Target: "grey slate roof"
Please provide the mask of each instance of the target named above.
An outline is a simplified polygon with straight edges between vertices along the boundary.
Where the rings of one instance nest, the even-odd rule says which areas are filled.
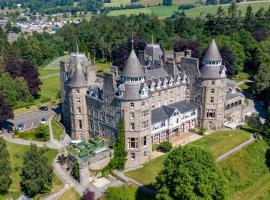
[[[154,124],[161,121],[169,119],[172,116],[176,109],[181,113],[183,113],[196,109],[198,109],[198,107],[194,104],[189,101],[182,101],[166,106],[164,106],[164,105],[158,108],[152,110],[152,124]]]
[[[133,78],[140,77],[144,77],[144,73],[143,68],[140,63],[133,49],[132,50],[129,56],[125,66],[123,70],[122,76],[127,77]]]
[[[201,76],[202,78],[209,79],[214,79],[219,78],[221,77],[221,73],[224,68],[224,66],[216,67],[218,66],[203,66],[200,70]]]
[[[226,79],[226,86],[227,90],[229,88],[234,88],[236,86],[236,82],[230,79]]]
[[[152,60],[160,60],[163,55],[163,52],[158,44],[147,44],[145,50],[145,54],[148,55],[152,57]]]
[[[203,60],[210,61],[221,61],[222,59],[222,58],[219,51],[217,46],[214,40],[215,39],[213,39],[206,52],[204,56]]]
[[[170,107],[176,108],[180,113],[184,113],[195,109],[199,109],[198,108],[196,105],[189,101],[181,101],[170,105]]]
[[[160,77],[164,77],[168,76],[168,74],[166,70],[162,68],[153,68],[155,69],[148,70],[147,69],[146,74],[145,76],[146,80],[155,79],[159,79]]]
[[[239,97],[239,95],[231,93],[226,93],[226,100],[234,99],[235,98]]]
[[[69,86],[72,88],[79,88],[86,87],[87,85],[85,74],[83,71],[82,67],[79,61],[76,66],[76,68],[74,73],[72,77],[70,83],[69,81]]]

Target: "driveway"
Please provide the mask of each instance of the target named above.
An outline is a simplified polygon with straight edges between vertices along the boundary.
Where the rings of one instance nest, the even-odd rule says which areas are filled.
[[[48,121],[50,117],[51,117],[56,114],[59,114],[60,112],[60,107],[57,107],[52,109],[50,108],[49,107],[48,111],[35,110],[28,112],[22,113],[14,116],[14,119],[9,121],[10,124],[11,122],[14,126],[16,128],[19,123],[23,123],[24,125],[24,130],[27,130],[37,126],[40,124],[40,120],[43,118],[44,118]]]

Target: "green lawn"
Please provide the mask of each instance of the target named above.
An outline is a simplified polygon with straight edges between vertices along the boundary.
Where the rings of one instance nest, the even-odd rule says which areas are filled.
[[[231,199],[235,200],[250,199],[260,199],[268,195],[268,191],[270,188],[270,176],[269,169],[266,163],[266,152],[269,147],[263,140],[259,140],[226,159],[220,163],[221,168],[223,173],[229,182],[230,189]]]
[[[155,15],[162,18],[171,16],[175,11],[178,11],[179,4],[174,4],[176,5],[168,6],[159,6],[149,7],[137,9],[117,10],[112,11],[107,14],[111,16],[126,15],[137,14],[142,13],[149,14],[153,13]],[[225,10],[227,9],[229,5],[216,5],[212,6],[202,6],[193,8],[185,11],[186,15],[190,17],[204,16],[208,13],[215,14],[219,6],[222,6]],[[255,12],[262,7],[267,8],[270,6],[270,1],[268,2],[250,2],[246,3],[246,2],[238,4],[238,8],[243,12],[241,13],[245,13],[247,6],[250,5],[252,6],[254,12]]]
[[[0,199],[4,199],[8,197],[10,197],[14,199],[16,199],[21,195],[20,186],[20,174],[23,161],[23,156],[27,150],[28,150],[29,146],[15,144],[13,143],[7,142],[7,147],[10,154],[10,158],[12,169],[12,176],[11,174],[12,184],[8,192],[9,193],[4,196],[0,195]],[[48,158],[48,162],[51,164],[57,154],[57,150],[51,149],[46,149],[48,150],[44,153]],[[55,176],[53,180],[54,182],[54,186],[52,190],[52,191],[56,189],[56,188],[60,188],[63,187],[63,183],[56,177]]]
[[[198,146],[207,149],[212,152],[215,156],[218,156],[237,146],[250,138],[250,134],[247,132],[239,130],[235,130],[237,131],[219,131],[210,135],[204,137],[194,142],[189,144],[190,145]],[[164,155],[145,163],[142,168],[124,173],[128,176],[132,178],[145,185],[148,185],[154,182],[156,175],[159,173],[163,166],[163,162],[166,157],[166,155]]]
[[[41,79],[45,76],[54,75],[55,74],[59,74],[60,70],[59,68],[40,68],[39,70],[39,74]]]
[[[59,140],[63,137],[64,129],[59,123],[60,122],[56,121],[56,117],[58,116],[54,116],[51,122],[51,124],[53,131],[53,135],[55,139]]]
[[[17,133],[20,134],[16,137],[26,140],[30,140],[43,142],[48,141],[44,138],[38,138],[35,133],[36,133],[36,128],[26,131]],[[46,127],[45,125],[47,135],[49,135],[49,128],[47,124]]]
[[[247,80],[249,78],[249,74],[245,72],[240,72],[239,74],[232,78],[234,81],[239,82]]]
[[[72,188],[68,190],[57,200],[80,200],[80,195]]]

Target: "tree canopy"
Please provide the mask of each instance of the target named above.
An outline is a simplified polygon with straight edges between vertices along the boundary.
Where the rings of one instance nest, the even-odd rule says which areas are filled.
[[[158,191],[157,194],[157,199],[175,199],[179,200],[184,199],[225,199],[228,195],[228,186],[225,178],[224,178],[215,162],[215,159],[211,153],[207,151],[200,148],[196,147],[185,146],[174,149],[170,152],[164,162],[164,167],[156,178],[156,182],[155,186]]]

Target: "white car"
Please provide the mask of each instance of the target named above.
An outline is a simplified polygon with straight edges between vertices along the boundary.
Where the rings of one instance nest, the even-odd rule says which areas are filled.
[[[46,118],[42,118],[40,121],[40,124],[45,125],[47,124],[47,122]]]

